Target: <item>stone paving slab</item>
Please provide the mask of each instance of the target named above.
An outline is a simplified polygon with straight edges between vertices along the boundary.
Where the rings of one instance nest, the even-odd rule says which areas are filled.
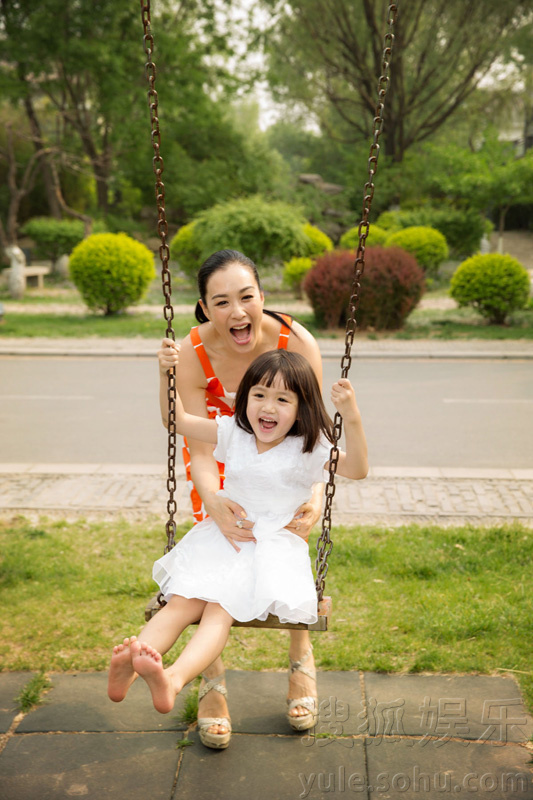
[[[226,676],[232,724],[233,730],[238,733],[291,735],[292,730],[285,718],[288,673],[255,672],[228,670]],[[319,717],[321,726],[328,726],[332,717],[332,707],[342,704],[343,708],[362,709],[361,686],[358,672],[345,672],[327,671],[318,673],[317,682],[320,701]],[[356,734],[361,721],[353,714],[341,730],[344,735]]]
[[[125,717],[100,713],[108,699],[102,697],[106,676],[100,672],[53,676],[54,687],[47,697],[47,705],[29,713],[0,741],[0,800],[58,800],[79,795],[95,800],[108,798],[190,800],[213,798],[220,800],[318,798],[357,793],[369,799],[425,796],[434,799],[444,793],[467,792],[488,800],[532,800],[533,776],[530,751],[523,743],[533,724],[522,704],[517,685],[511,679],[487,676],[435,675],[402,676],[354,672],[319,672],[320,722],[314,732],[281,734],[287,674],[228,671],[228,687],[235,732],[229,749],[215,752],[202,746],[195,731],[124,731],[132,713],[152,725],[142,694],[133,687],[128,698],[132,705]],[[488,713],[485,720],[511,729],[514,720],[526,718],[520,741],[511,736],[473,741],[463,723],[462,713],[474,724],[482,702],[496,700],[496,714]],[[0,698],[16,685],[9,673],[0,673]],[[66,733],[56,723],[60,716],[78,722]],[[421,705],[424,709],[424,727],[414,722]],[[192,745],[177,749],[178,742],[187,737]],[[500,714],[502,697],[510,714]],[[80,732],[87,720],[95,730]],[[445,724],[455,721],[452,738]],[[252,712],[265,720],[252,722]],[[40,724],[23,725],[32,718]],[[433,718],[444,728],[437,731]]]
[[[34,673],[23,672],[19,673],[18,672],[2,674],[0,682],[0,734],[6,733],[10,728],[18,712],[15,699],[20,693],[24,687],[33,677]]]
[[[44,703],[25,716],[17,729],[17,733],[72,732],[171,731],[186,730],[187,725],[178,721],[178,717],[184,706],[187,689],[178,697],[173,714],[162,715],[155,711],[152,704],[150,694],[143,682],[137,680],[131,688],[126,699],[120,704],[112,703],[107,696],[107,673],[79,673],[77,674],[55,674],[51,676],[52,687],[45,696]]]
[[[493,471],[470,470],[466,472],[440,469],[437,477],[432,469],[426,474],[409,475],[406,469],[398,468],[396,476],[390,468],[377,469],[364,481],[351,481],[338,477],[333,502],[334,524],[403,524],[414,522],[441,524],[461,524],[467,521],[477,524],[498,524],[515,518],[527,526],[533,526],[533,470],[505,471],[506,477],[493,475]],[[52,472],[53,465],[42,465],[42,472],[35,471],[36,465],[13,465],[13,471],[9,471],[9,465],[3,464],[0,468],[0,511],[35,511],[44,513],[126,515],[133,512],[164,517],[168,498],[164,473],[155,471],[151,466],[143,473],[143,465],[130,465],[130,469],[119,471],[99,469],[102,465],[92,465],[92,472],[66,471],[67,465],[59,465],[59,472]],[[177,522],[191,518],[188,491],[184,475],[178,472],[175,496],[178,505]]]
[[[60,800],[73,797],[84,797],[91,800],[170,800],[181,751],[176,749],[177,735],[169,732],[151,733],[102,733],[19,735],[11,738],[0,756],[0,800]]]
[[[379,740],[366,740],[369,800],[382,800],[389,798],[408,800],[442,800],[442,797],[461,796],[474,797],[478,800],[530,800],[533,796],[533,775],[530,762],[531,755],[525,748],[498,746],[450,741],[443,746],[424,745],[419,741],[400,740],[376,746]],[[349,787],[349,776],[345,777],[345,785]]]
[[[499,676],[469,675],[392,675],[365,673],[365,689],[368,720],[368,734],[375,737],[389,734],[430,737],[436,737],[438,746],[453,737],[484,742],[527,742],[533,734],[533,721],[525,709],[518,686],[513,679]]]
[[[290,800],[305,796],[313,800],[325,797],[323,784],[316,779],[317,774],[337,773],[346,761],[346,748],[337,746],[318,749],[314,746],[305,746],[303,736],[233,736],[230,748],[222,752],[207,751],[199,742],[196,734],[191,734],[193,745],[185,750],[173,800],[255,800]],[[363,741],[352,741],[349,756],[351,767],[364,777],[366,773]]]

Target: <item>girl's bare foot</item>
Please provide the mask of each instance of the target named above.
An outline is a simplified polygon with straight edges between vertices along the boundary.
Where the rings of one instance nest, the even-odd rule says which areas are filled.
[[[173,708],[178,691],[169,672],[163,668],[162,657],[160,653],[149,645],[143,642],[136,642],[131,646],[133,668],[146,682],[150,689],[154,706],[160,713],[169,713]]]
[[[111,700],[115,702],[119,702],[123,700],[136,677],[135,671],[132,665],[132,657],[130,646],[136,641],[136,637],[134,637],[124,639],[123,643],[114,647],[109,671],[108,684],[108,695]]]

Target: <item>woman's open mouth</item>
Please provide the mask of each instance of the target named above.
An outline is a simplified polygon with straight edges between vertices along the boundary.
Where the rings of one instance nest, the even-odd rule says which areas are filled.
[[[252,328],[250,323],[234,326],[230,328],[230,332],[235,342],[241,345],[248,344],[251,340],[251,334]]]

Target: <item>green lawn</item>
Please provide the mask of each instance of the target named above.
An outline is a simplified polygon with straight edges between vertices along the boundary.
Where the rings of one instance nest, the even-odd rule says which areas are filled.
[[[136,337],[158,338],[164,335],[166,324],[162,314],[147,314],[125,313],[109,317],[92,314],[83,315],[32,314],[29,307],[28,312],[7,314],[0,326],[0,336],[19,337]],[[488,325],[472,311],[461,309],[448,311],[423,310],[413,312],[403,329],[399,331],[374,333],[366,331],[356,334],[362,338],[383,338],[410,339],[423,338],[447,340],[456,339],[533,339],[533,311],[517,312],[509,326]],[[317,327],[312,314],[297,314],[297,319],[317,338],[343,338],[344,330],[327,331]],[[176,314],[172,324],[178,339],[184,337],[196,322],[193,314]]]
[[[533,555],[533,532],[517,524],[487,528],[443,528],[412,525],[400,528],[360,527],[335,529],[327,588],[335,606],[331,631],[313,634],[316,661],[321,670],[362,670],[392,672],[453,672],[515,675],[529,704],[533,709],[533,601],[530,572]],[[49,521],[43,518],[37,524],[18,516],[0,521],[0,600],[3,610],[0,640],[0,670],[106,670],[112,645],[142,628],[144,604],[156,588],[150,578],[152,561],[162,554],[165,537],[163,523],[130,524],[126,522]],[[286,668],[288,632],[233,629],[224,657],[229,668],[266,670]],[[181,526],[179,536],[188,528]]]

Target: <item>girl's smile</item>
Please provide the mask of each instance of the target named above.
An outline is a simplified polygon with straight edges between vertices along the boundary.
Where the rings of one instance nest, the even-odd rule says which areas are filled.
[[[262,453],[280,444],[292,428],[297,418],[298,408],[298,399],[296,393],[286,389],[282,380],[276,377],[270,387],[260,384],[252,387],[249,392],[246,411],[247,417],[256,439],[258,452]]]

